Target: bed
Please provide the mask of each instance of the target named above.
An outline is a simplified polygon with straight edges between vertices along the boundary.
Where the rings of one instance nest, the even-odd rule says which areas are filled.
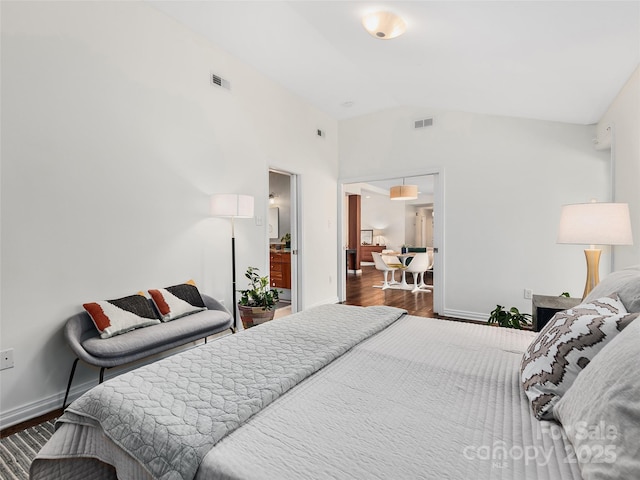
[[[585,447],[556,420],[537,420],[522,386],[520,369],[523,356],[537,335],[531,332],[411,316],[397,308],[324,305],[203,345],[113,378],[74,401],[58,421],[56,432],[31,466],[31,479],[243,479],[390,479],[525,479],[638,478],[624,475],[638,467],[629,448],[639,440],[640,414],[635,406],[623,421],[631,424],[613,450],[624,469],[623,476],[614,461],[613,476],[591,476],[580,456]],[[631,323],[618,337],[628,337],[613,353],[639,347],[640,322]],[[564,407],[569,418],[580,408],[571,397]],[[585,377],[581,399],[587,394],[593,381]],[[635,382],[626,390],[631,399],[639,391]],[[590,462],[610,469],[612,462],[595,462],[593,456]],[[621,370],[629,368],[618,358]]]

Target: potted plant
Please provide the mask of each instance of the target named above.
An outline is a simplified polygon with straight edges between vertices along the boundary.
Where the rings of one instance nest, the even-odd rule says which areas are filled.
[[[520,329],[524,326],[530,325],[531,314],[521,313],[516,307],[512,307],[508,310],[505,310],[503,306],[497,305],[495,309],[491,312],[487,323],[491,325],[496,325],[502,327]]]
[[[279,294],[278,290],[271,290],[269,286],[269,280],[267,276],[260,277],[258,268],[252,267],[248,267],[245,276],[249,281],[249,288],[244,290],[240,290],[241,297],[238,303],[240,314],[244,328],[249,328],[253,326],[273,319],[275,313],[274,308],[279,299]]]
[[[285,236],[284,234],[280,240],[285,243],[285,248],[290,248],[291,244],[291,235],[290,233],[286,233]]]

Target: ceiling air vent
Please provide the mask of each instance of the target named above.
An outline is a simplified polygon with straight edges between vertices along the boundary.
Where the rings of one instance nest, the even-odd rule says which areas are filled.
[[[212,85],[214,85],[225,88],[225,89],[230,90],[230,82],[227,80],[217,75],[212,73],[211,76],[211,81]]]
[[[433,118],[428,118],[424,119],[416,120],[414,122],[414,129],[419,129],[431,126],[433,125]]]

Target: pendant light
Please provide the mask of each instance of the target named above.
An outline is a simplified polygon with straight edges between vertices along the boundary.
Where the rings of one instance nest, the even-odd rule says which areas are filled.
[[[406,200],[414,200],[418,198],[418,189],[417,185],[405,185],[405,181],[403,177],[403,181],[402,185],[393,186],[390,190],[390,199],[399,201]]]

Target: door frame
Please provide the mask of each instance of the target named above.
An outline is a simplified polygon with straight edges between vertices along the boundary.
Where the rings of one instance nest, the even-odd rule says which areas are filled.
[[[430,175],[434,175],[434,201],[433,205],[434,219],[433,241],[435,250],[433,272],[434,285],[433,296],[433,307],[434,313],[442,314],[444,310],[445,286],[445,190],[445,175],[444,168],[427,168],[418,170],[402,171],[354,177],[342,177],[338,179],[338,199],[337,203],[338,207],[337,217],[338,221],[338,236],[337,240],[338,248],[338,260],[337,271],[339,272],[337,285],[339,302],[344,302],[346,298],[346,247],[343,242],[345,231],[345,184],[370,182],[396,178]]]
[[[301,206],[301,183],[300,175],[292,172],[275,167],[269,167],[267,171],[267,183],[269,192],[269,173],[272,172],[289,177],[290,201],[291,249],[291,309],[292,313],[300,311],[303,307],[301,301],[301,277],[300,273],[301,269],[303,249],[301,244],[302,220],[300,213],[302,211]],[[266,254],[267,264],[269,264],[270,252],[270,242],[267,236]],[[267,203],[267,214],[269,206]]]

